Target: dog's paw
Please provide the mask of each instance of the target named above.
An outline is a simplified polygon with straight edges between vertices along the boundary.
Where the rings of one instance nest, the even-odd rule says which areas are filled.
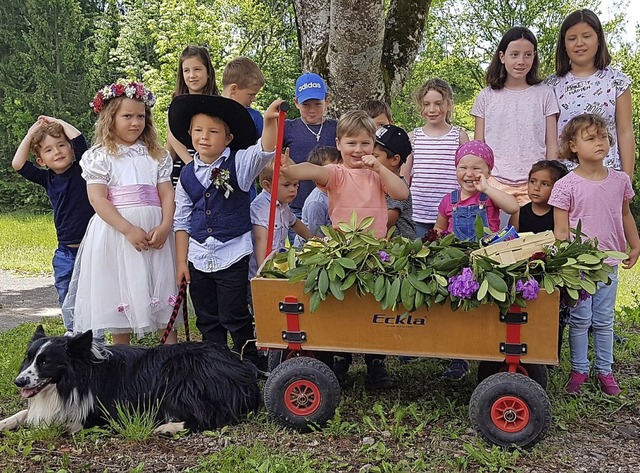
[[[24,410],[19,412],[12,416],[0,421],[0,432],[4,430],[15,430],[26,422],[28,410]]]
[[[163,424],[158,427],[154,430],[154,434],[165,435],[173,435],[185,429],[184,422],[168,422],[170,423]]]

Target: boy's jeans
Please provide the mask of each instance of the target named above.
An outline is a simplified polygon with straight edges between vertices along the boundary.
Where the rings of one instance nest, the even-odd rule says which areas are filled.
[[[52,262],[55,279],[55,287],[58,294],[58,300],[61,307],[67,294],[78,249],[77,247],[68,247],[59,243],[59,247],[55,250]],[[73,320],[68,313],[66,316],[63,312],[63,322],[67,331],[73,331]]]
[[[594,368],[597,373],[608,374],[612,372],[613,356],[613,333],[614,311],[618,281],[618,268],[615,267],[614,272],[610,274],[611,284],[607,286],[603,283],[598,284],[596,293],[587,300],[579,302],[575,307],[570,309],[569,336],[571,355],[571,365],[573,370],[580,373],[589,373],[588,346],[588,327],[593,326],[593,341],[595,356]]]

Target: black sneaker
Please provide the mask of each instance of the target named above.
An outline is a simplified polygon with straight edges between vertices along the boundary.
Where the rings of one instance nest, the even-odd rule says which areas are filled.
[[[383,389],[390,388],[393,384],[392,380],[387,371],[384,360],[378,359],[374,359],[367,366],[367,373],[365,381],[365,387],[369,389]]]
[[[347,380],[349,368],[352,360],[350,356],[334,356],[333,361],[333,367],[332,369],[338,380],[342,384]]]
[[[462,378],[469,370],[469,365],[467,361],[463,360],[453,360],[445,372],[443,373],[442,377],[446,379],[453,380],[458,380]]]

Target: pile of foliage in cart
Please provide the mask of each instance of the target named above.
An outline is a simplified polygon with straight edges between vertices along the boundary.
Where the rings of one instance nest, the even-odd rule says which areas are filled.
[[[583,239],[580,228],[574,229],[572,241],[556,241],[547,245],[527,258],[510,264],[504,264],[477,252],[480,243],[458,240],[453,234],[443,235],[430,234],[423,240],[412,240],[401,237],[378,239],[368,230],[373,218],[365,218],[358,225],[354,215],[349,223],[339,223],[338,228],[322,227],[325,238],[313,238],[300,248],[282,250],[266,261],[259,276],[269,278],[287,278],[291,283],[304,281],[306,294],[310,292],[310,311],[315,312],[323,300],[330,296],[342,301],[346,291],[353,287],[359,296],[370,294],[381,304],[382,309],[395,309],[401,305],[408,312],[449,301],[452,309],[470,310],[482,304],[495,303],[504,314],[513,303],[525,308],[527,300],[535,299],[541,289],[551,294],[557,287],[561,289],[562,303],[571,306],[595,293],[598,282],[608,283],[612,268],[605,259],[625,259],[627,255],[619,252],[598,250],[596,240]]]

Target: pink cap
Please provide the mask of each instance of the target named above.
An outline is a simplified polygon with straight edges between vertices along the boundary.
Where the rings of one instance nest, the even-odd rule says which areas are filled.
[[[494,155],[492,150],[485,142],[478,140],[474,140],[463,144],[457,149],[455,156],[455,166],[457,167],[461,158],[467,155],[472,155],[478,157],[486,162],[490,170],[492,170],[494,166]]]

